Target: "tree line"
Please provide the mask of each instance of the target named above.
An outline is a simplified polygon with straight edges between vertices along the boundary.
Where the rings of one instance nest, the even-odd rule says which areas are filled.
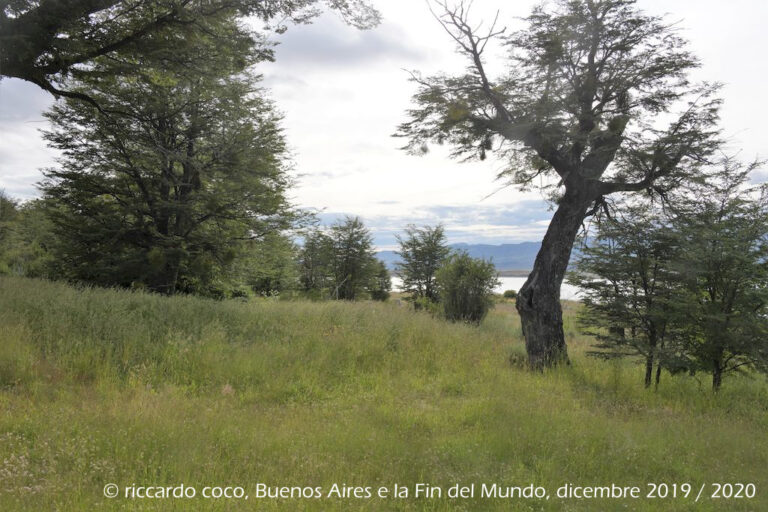
[[[61,155],[56,166],[44,170],[40,199],[19,205],[4,196],[2,200],[3,248],[2,271],[99,285],[138,288],[166,294],[189,293],[222,298],[255,292],[267,295],[287,288],[298,275],[292,264],[297,249],[290,233],[302,226],[307,215],[290,205],[285,195],[292,183],[280,115],[262,87],[254,66],[274,58],[269,33],[284,31],[286,22],[309,22],[324,4],[360,29],[376,25],[379,13],[363,2],[231,0],[176,0],[37,2],[22,0],[0,4],[0,73],[29,81],[52,93],[60,100],[45,114],[51,125],[43,136]],[[264,23],[264,30],[254,30],[243,21],[248,15]]]
[[[174,287],[157,286],[155,269],[161,272],[168,265],[161,253],[166,248],[159,242],[128,246],[122,249],[115,245],[115,231],[92,229],[91,222],[109,222],[109,218],[96,220],[85,213],[70,213],[72,222],[61,229],[61,210],[52,206],[46,197],[21,204],[0,193],[0,274],[67,280],[76,283],[147,290],[165,294],[189,293],[216,298],[233,298],[253,296],[282,296],[320,300],[388,300],[392,289],[391,272],[376,256],[371,233],[360,218],[348,216],[327,227],[313,226],[297,227],[294,232],[269,232],[257,239],[238,239],[228,260],[216,261],[216,251],[197,253],[194,258],[203,258],[217,264],[180,264],[174,271]],[[408,225],[405,237],[399,239],[401,260],[394,269],[402,280],[401,291],[415,309],[426,310],[454,321],[479,324],[493,305],[493,291],[498,275],[492,262],[469,257],[466,253],[451,251],[448,247],[442,226],[419,228]],[[103,248],[108,243],[110,247],[108,255],[95,252],[93,261],[83,261],[79,251]]]

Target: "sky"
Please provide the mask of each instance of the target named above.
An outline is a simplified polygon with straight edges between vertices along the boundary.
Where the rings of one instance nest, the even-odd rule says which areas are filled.
[[[260,64],[255,71],[263,75],[263,84],[284,116],[283,124],[292,155],[292,171],[297,183],[290,193],[295,204],[315,211],[326,225],[346,215],[359,215],[371,230],[378,249],[392,249],[406,224],[444,224],[450,243],[512,243],[541,240],[553,212],[539,191],[522,192],[495,179],[504,164],[491,158],[481,162],[462,163],[449,159],[446,148],[432,147],[427,156],[415,157],[399,149],[406,141],[391,136],[405,119],[416,86],[409,79],[408,69],[425,74],[460,72],[466,67],[466,59],[455,52],[455,45],[432,17],[426,3],[419,0],[371,0],[384,16],[380,26],[363,32],[344,24],[334,13],[326,13],[309,25],[291,26],[284,34],[272,36],[276,44],[276,62]],[[763,90],[768,77],[768,60],[763,56],[768,44],[768,33],[762,24],[768,17],[768,3],[761,0],[674,0],[638,0],[638,6],[652,14],[664,14],[678,26],[703,64],[693,78],[724,83],[722,125],[731,152],[738,151],[745,160],[768,156],[768,100]],[[0,189],[21,200],[35,198],[41,169],[55,165],[56,151],[46,147],[38,131],[48,125],[42,114],[53,102],[52,97],[30,84],[13,79],[0,80]],[[522,26],[519,18],[528,14],[535,2],[528,0],[505,1],[474,0],[473,19],[491,19],[498,8],[500,24],[514,30]],[[489,47],[489,72],[503,71],[502,50]],[[754,174],[753,181],[768,181],[766,170]]]

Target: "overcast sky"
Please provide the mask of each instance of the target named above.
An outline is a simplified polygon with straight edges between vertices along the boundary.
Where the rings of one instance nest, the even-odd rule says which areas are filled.
[[[487,243],[497,244],[540,240],[552,213],[539,193],[506,188],[492,195],[502,184],[493,179],[501,167],[499,162],[458,163],[447,158],[445,151],[438,148],[423,157],[410,156],[397,149],[405,142],[391,136],[404,119],[414,88],[405,70],[417,70],[426,75],[441,71],[460,71],[466,66],[463,58],[454,53],[454,45],[431,16],[424,2],[417,0],[373,0],[384,16],[381,26],[364,32],[345,25],[332,14],[324,15],[311,25],[293,27],[277,37],[276,62],[258,66],[272,97],[285,116],[284,124],[299,184],[291,193],[296,204],[321,211],[321,219],[328,223],[345,214],[360,215],[372,230],[380,250],[394,247],[394,237],[407,223],[428,224],[444,223],[450,242]],[[768,3],[757,0],[674,0],[639,0],[638,4],[652,14],[665,14],[679,25],[703,64],[695,78],[724,82],[722,124],[733,150],[741,150],[744,160],[766,155],[768,104],[764,90],[768,74],[768,60],[764,56],[768,43],[764,22],[768,17]],[[0,82],[0,188],[13,197],[28,199],[37,196],[35,185],[41,178],[40,168],[55,165],[55,152],[45,147],[37,130],[47,125],[41,114],[53,99],[30,84],[7,79]],[[515,18],[527,15],[535,2],[527,0],[505,1],[475,0],[476,19],[489,18],[499,7],[503,24],[515,29],[521,25]],[[768,180],[768,172],[755,174],[754,181]]]

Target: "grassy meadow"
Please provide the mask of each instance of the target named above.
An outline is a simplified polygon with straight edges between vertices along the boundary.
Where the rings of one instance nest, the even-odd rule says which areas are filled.
[[[573,365],[540,374],[528,372],[521,364],[524,350],[519,323],[511,303],[499,305],[480,327],[450,324],[396,304],[260,300],[219,302],[190,297],[167,298],[135,292],[76,288],[44,281],[2,277],[0,289],[0,510],[702,510],[768,510],[768,385],[763,377],[729,377],[718,395],[711,394],[708,377],[664,376],[658,393],[642,389],[642,368],[629,362],[601,362],[585,356],[590,340],[578,335],[575,324],[576,303],[565,303],[566,333]],[[694,497],[672,499],[580,500],[407,498],[255,499],[256,485],[331,487],[332,483],[377,487],[397,484],[411,488],[420,481],[447,489],[454,484],[541,485],[553,494],[562,484],[640,486],[644,495],[647,483],[692,484]],[[178,485],[196,486],[199,497],[191,499],[130,499],[122,496],[125,485]],[[707,489],[697,504],[693,499],[702,483],[755,483],[755,499],[711,499]],[[202,499],[198,493],[205,486],[243,486],[250,499]],[[110,500],[101,492],[107,482],[119,485],[121,496]]]

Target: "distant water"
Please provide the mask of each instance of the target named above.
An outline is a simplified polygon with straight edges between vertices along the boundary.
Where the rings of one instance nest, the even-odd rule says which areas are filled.
[[[518,291],[523,285],[526,279],[525,277],[499,277],[500,285],[493,290],[498,293],[502,293],[507,290],[513,290]],[[566,283],[561,284],[561,299],[574,300],[579,300],[580,289]],[[398,277],[394,276],[392,278],[392,286],[394,291],[399,291],[403,281]]]

